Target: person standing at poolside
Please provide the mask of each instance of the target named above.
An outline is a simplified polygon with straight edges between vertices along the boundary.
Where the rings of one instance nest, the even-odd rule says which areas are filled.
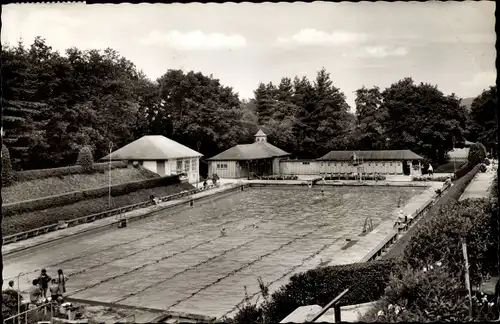
[[[38,279],[34,279],[32,282],[32,286],[29,290],[29,295],[30,301],[32,304],[39,305],[42,301],[42,291],[39,287],[39,283]]]
[[[63,270],[59,268],[58,273],[58,277],[59,295],[62,296],[65,292],[66,294],[66,287],[65,285],[68,279],[68,277],[63,274]]]
[[[46,270],[47,269],[43,269],[41,270],[41,274],[38,278],[38,282],[44,298],[46,298],[46,294],[48,289],[48,285],[51,280],[51,277],[47,275]]]
[[[433,169],[432,164],[429,164],[428,170],[428,174],[432,176],[433,174]]]

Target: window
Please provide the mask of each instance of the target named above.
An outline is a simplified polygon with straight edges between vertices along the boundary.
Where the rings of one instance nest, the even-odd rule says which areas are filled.
[[[183,160],[179,159],[177,161],[176,171],[179,172],[183,171],[182,170],[182,161]]]
[[[308,165],[311,163],[309,162],[302,162],[303,165]]]
[[[184,172],[187,172],[185,173],[189,172],[190,168],[190,160],[185,160],[184,163]]]
[[[368,163],[368,166],[371,166],[371,163]]]
[[[391,162],[389,162],[389,166],[393,166],[393,163]]]
[[[378,165],[377,161],[376,163],[374,163],[375,166],[379,166]]]
[[[197,160],[195,159],[193,159],[192,164],[192,171],[196,171],[197,167]]]
[[[221,169],[223,170],[228,169],[228,164],[222,163],[221,164],[217,164],[217,169]]]

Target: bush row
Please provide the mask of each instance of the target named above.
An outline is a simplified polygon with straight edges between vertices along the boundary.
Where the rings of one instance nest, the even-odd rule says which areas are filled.
[[[405,251],[403,261],[394,271],[380,303],[361,320],[366,322],[377,321],[387,322],[414,321],[423,322],[446,321],[468,321],[466,293],[463,283],[464,272],[463,267],[462,242],[466,242],[470,268],[471,283],[478,286],[483,278],[496,272],[497,248],[498,233],[496,223],[497,208],[487,199],[469,199],[461,202],[452,202],[441,207],[423,226],[419,226],[414,236]],[[483,320],[496,318],[495,312],[483,302],[474,298],[473,304],[475,320]]]
[[[325,180],[359,180],[360,177],[357,175],[347,174],[339,174],[335,175],[329,175],[324,177]],[[361,178],[364,180],[377,180],[381,181],[386,180],[386,176],[382,175],[362,175]]]
[[[45,209],[53,207],[66,205],[75,203],[83,200],[96,198],[108,195],[109,187],[103,187],[92,189],[67,193],[59,195],[8,204],[2,206],[2,211],[4,216],[10,216],[22,213]],[[179,183],[180,181],[178,176],[168,176],[164,177],[138,181],[115,185],[111,187],[111,196],[118,196],[130,193],[138,190],[163,186]]]
[[[327,305],[330,301],[347,288],[351,289],[341,300],[341,305],[347,305],[363,303],[377,300],[382,296],[391,274],[396,265],[396,261],[372,261],[365,263],[357,263],[345,265],[322,267],[292,276],[289,283],[281,288],[270,296],[269,300],[263,303],[261,307],[264,317],[266,323],[278,323],[291,313],[298,307],[308,305],[317,304],[323,307]]]
[[[297,180],[298,178],[298,176],[292,175],[278,175],[274,176],[262,176],[261,179],[264,180]]]
[[[32,170],[20,171],[16,172],[16,181],[27,181],[52,177],[60,177],[73,174],[79,174],[84,173],[83,167],[79,165],[70,166],[57,168]],[[109,163],[95,163],[94,166],[94,172],[103,172],[109,169]],[[127,168],[127,161],[114,161],[110,163],[112,169],[119,168]]]
[[[424,176],[414,176],[413,178],[412,176],[412,181],[436,181],[443,182],[447,180],[451,177],[447,177],[447,176],[442,177]]]
[[[465,164],[465,165],[455,172],[454,177],[457,180],[469,173],[474,167],[476,165],[473,165],[469,163]]]

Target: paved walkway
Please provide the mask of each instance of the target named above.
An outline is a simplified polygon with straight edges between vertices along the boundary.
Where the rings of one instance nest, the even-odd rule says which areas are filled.
[[[467,199],[489,198],[490,194],[490,188],[496,175],[496,170],[491,163],[487,168],[487,171],[483,173],[482,172],[478,172],[473,179],[461,196],[459,200],[460,201]]]

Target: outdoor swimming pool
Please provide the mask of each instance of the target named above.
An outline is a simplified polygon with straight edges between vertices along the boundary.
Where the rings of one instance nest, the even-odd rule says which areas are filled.
[[[166,210],[157,215],[129,224],[128,228],[111,230],[80,238],[7,261],[4,270],[4,278],[14,277],[21,271],[27,272],[44,267],[52,275],[61,267],[69,277],[67,287],[71,297],[113,303],[154,308],[220,317],[235,310],[235,306],[245,298],[244,285],[250,296],[258,293],[257,278],[261,277],[273,290],[286,283],[291,275],[328,263],[347,263],[359,261],[370,248],[369,237],[359,237],[366,217],[371,217],[376,233],[377,225],[394,218],[392,212],[411,198],[423,192],[426,188],[396,187],[324,187],[320,186],[311,190],[306,187],[267,188],[249,188],[176,213]],[[360,241],[346,250],[342,250],[347,237]],[[33,279],[38,273],[32,272],[25,279]],[[226,235],[221,236],[221,228],[226,228]],[[24,278],[21,288],[28,288]]]

